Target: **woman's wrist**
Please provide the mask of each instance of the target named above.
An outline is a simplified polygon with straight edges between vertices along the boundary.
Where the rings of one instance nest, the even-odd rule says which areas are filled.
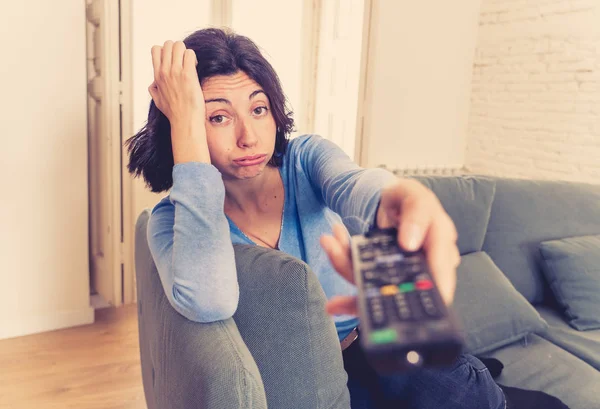
[[[184,119],[182,118],[171,123],[171,137],[174,161],[175,164],[193,161],[211,163],[204,123],[204,118],[197,118]]]

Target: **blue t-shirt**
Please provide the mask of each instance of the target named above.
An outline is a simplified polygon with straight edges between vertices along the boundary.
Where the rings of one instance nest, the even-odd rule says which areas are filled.
[[[172,306],[188,319],[199,322],[212,322],[232,317],[237,307],[239,291],[232,243],[255,244],[224,213],[225,190],[220,173],[213,165],[199,162],[188,162],[174,165],[172,191],[153,208],[148,227],[148,243],[166,294]],[[337,145],[317,135],[306,135],[291,139],[280,170],[285,192],[282,226],[278,245],[279,250],[305,261],[318,278],[328,299],[336,295],[356,295],[356,287],[347,281],[334,270],[318,239],[324,234],[331,234],[333,224],[343,222],[350,235],[365,233],[373,221],[383,186],[396,178],[392,173],[383,169],[364,169],[355,164]],[[357,317],[348,315],[333,316],[340,341],[359,323]]]

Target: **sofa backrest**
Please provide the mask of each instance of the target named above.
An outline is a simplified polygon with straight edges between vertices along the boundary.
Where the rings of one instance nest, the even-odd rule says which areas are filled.
[[[445,209],[454,221],[459,234],[458,245],[462,255],[480,250],[487,253],[520,293],[531,303],[543,303],[550,294],[539,264],[539,244],[543,241],[561,238],[594,234],[600,234],[600,185],[571,182],[515,179],[476,175],[459,176],[422,176],[414,178],[425,184],[437,195]]]
[[[495,191],[495,181],[481,177],[459,176],[420,176],[414,178],[425,185],[434,192],[455,224],[458,234],[458,245],[461,255],[481,251],[486,232]]]
[[[493,178],[496,185],[496,191],[483,247],[483,251],[487,252],[495,263],[505,274],[516,288],[531,302],[535,304],[547,301],[550,294],[540,266],[539,245],[542,241],[593,234],[600,234],[600,185],[560,181]]]

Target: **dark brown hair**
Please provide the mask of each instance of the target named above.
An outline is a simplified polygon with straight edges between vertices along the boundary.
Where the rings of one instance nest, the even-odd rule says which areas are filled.
[[[288,109],[287,101],[278,77],[270,63],[264,58],[256,44],[248,38],[223,29],[210,28],[197,31],[183,40],[187,48],[194,50],[198,61],[197,72],[201,83],[210,77],[218,75],[232,75],[241,70],[262,87],[269,99],[272,114],[277,127],[274,153],[269,164],[280,168],[288,143],[288,136],[294,129],[293,113]],[[152,192],[162,192],[170,189],[173,183],[172,174],[174,163],[171,141],[169,120],[156,106],[153,100],[150,104],[147,122],[143,128],[125,142],[130,158],[127,170],[136,177],[141,175]]]

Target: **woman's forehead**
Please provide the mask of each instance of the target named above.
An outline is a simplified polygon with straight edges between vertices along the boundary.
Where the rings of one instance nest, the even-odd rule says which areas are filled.
[[[202,88],[205,99],[223,96],[226,94],[240,93],[249,95],[257,89],[262,89],[262,87],[252,79],[243,71],[238,71],[237,73],[230,75],[218,75],[205,79],[202,84]]]

